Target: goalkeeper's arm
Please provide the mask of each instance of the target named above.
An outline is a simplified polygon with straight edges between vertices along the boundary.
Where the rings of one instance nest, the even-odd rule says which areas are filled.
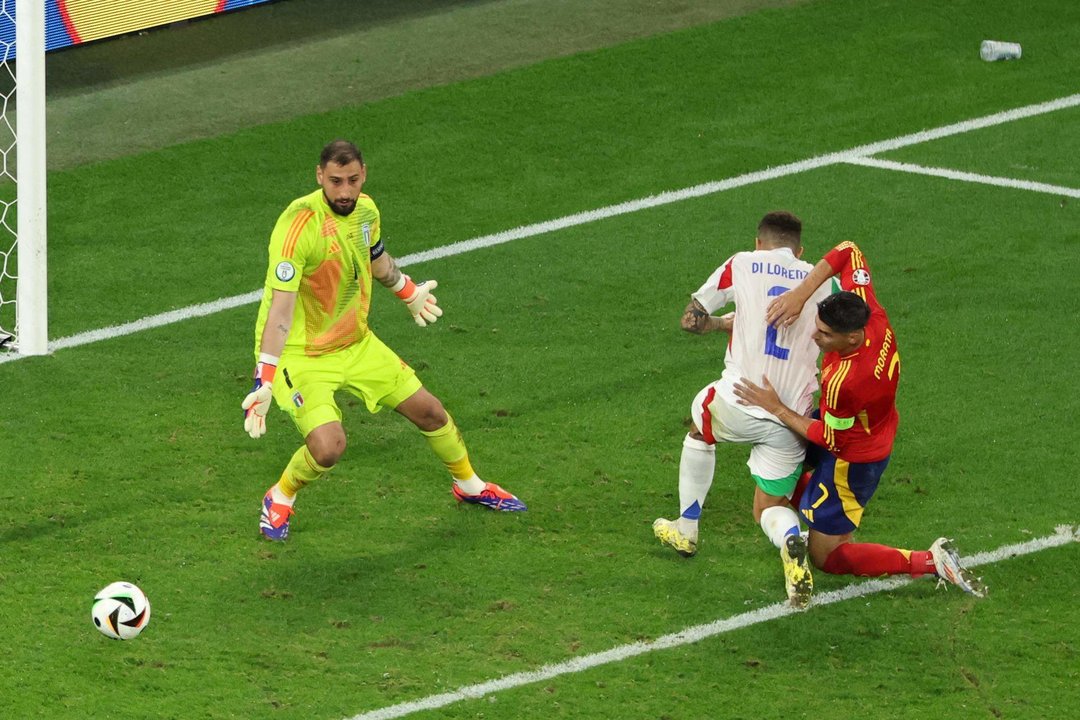
[[[297,293],[278,290],[273,290],[270,308],[260,342],[260,351],[254,374],[253,388],[243,400],[242,408],[245,412],[244,428],[252,438],[257,439],[266,433],[266,416],[272,402],[272,385],[276,372],[278,362],[290,330]]]
[[[409,276],[402,273],[389,253],[384,252],[371,262],[372,274],[374,278],[391,290],[406,304],[416,323],[422,327],[435,322],[444,314],[432,292],[438,285],[437,281],[431,280],[415,283]]]

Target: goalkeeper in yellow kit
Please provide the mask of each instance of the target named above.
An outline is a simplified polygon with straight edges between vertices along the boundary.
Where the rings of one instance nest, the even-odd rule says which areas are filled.
[[[334,392],[344,389],[362,399],[371,413],[389,407],[415,424],[454,479],[451,491],[457,500],[503,511],[525,511],[526,505],[498,485],[482,481],[473,470],[461,434],[439,400],[423,387],[413,370],[373,334],[367,323],[374,277],[404,302],[420,328],[433,323],[443,314],[433,294],[436,281],[415,283],[402,273],[380,239],[380,213],[371,198],[361,192],[367,173],[360,151],[350,141],[336,140],[324,147],[315,173],[320,189],[293,201],[278,219],[269,243],[269,264],[256,327],[256,366],[253,390],[243,399],[244,427],[253,439],[266,433],[266,418],[272,399],[292,418],[305,442],[292,456],[278,482],[264,494],[259,531],[270,540],[286,540],[297,491],[326,474],[338,461],[346,448],[346,438]]]

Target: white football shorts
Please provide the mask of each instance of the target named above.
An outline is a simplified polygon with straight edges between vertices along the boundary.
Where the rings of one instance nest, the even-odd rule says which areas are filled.
[[[787,478],[797,471],[805,456],[806,441],[787,427],[773,420],[757,418],[747,413],[739,406],[730,403],[718,393],[715,382],[700,390],[691,407],[694,423],[709,444],[722,442],[752,445],[747,464],[752,475],[767,480]]]

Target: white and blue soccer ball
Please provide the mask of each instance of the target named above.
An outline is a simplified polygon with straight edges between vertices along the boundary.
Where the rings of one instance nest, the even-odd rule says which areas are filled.
[[[96,628],[109,638],[123,640],[133,639],[143,631],[149,622],[151,612],[150,603],[141,589],[131,583],[120,581],[108,585],[95,595],[92,610],[92,620]]]

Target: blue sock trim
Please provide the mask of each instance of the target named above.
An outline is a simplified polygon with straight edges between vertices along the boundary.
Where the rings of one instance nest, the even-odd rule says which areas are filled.
[[[699,520],[701,512],[701,508],[698,502],[694,501],[688,508],[681,513],[681,517],[691,520]]]

